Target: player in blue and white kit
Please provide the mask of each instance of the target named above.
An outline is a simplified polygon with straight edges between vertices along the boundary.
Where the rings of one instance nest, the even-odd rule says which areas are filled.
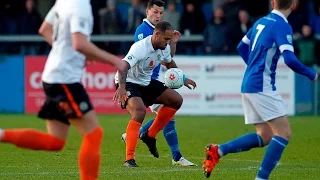
[[[294,49],[292,43],[292,28],[288,23],[287,18],[291,12],[295,7],[295,0],[272,0],[272,6],[274,9],[270,14],[258,20],[243,38],[237,47],[240,55],[247,65],[243,80],[241,89],[243,106],[245,119],[245,124],[253,124],[256,129],[256,133],[249,133],[223,144],[211,144],[206,147],[206,157],[203,163],[204,172],[207,177],[209,177],[214,167],[219,161],[220,158],[230,153],[236,153],[250,150],[251,148],[262,147],[268,145],[262,163],[256,176],[256,180],[263,180],[268,179],[280,158],[291,136],[291,131],[287,116],[286,107],[280,95],[276,90],[275,78],[277,63],[281,53],[287,66],[297,73],[306,76],[312,81],[316,80],[318,76],[316,73],[299,62],[294,53]]]
[[[156,24],[160,22],[163,16],[164,8],[164,2],[160,0],[149,0],[146,11],[147,18],[143,20],[142,24],[137,27],[134,37],[135,42],[139,41],[150,35],[152,35]],[[163,129],[163,133],[168,145],[169,145],[172,155],[173,159],[172,160],[172,165],[191,166],[197,165],[189,161],[183,157],[179,149],[178,139],[175,127],[175,121],[173,118]],[[174,56],[176,48],[176,45],[181,35],[178,31],[174,31],[174,36],[172,40],[170,45],[171,51],[171,56]],[[154,118],[146,123],[141,127],[140,132],[140,136],[144,132],[151,126],[154,121]],[[159,80],[159,73],[161,65],[160,63],[154,70],[152,75],[152,79]],[[153,112],[157,114],[162,105],[158,104],[155,104],[149,107]],[[126,139],[126,133],[122,134],[122,136],[124,143]]]

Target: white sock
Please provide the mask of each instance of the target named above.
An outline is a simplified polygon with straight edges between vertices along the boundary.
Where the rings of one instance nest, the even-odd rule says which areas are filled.
[[[265,179],[261,179],[263,178],[256,177],[255,180],[267,180]]]
[[[218,145],[218,153],[221,158],[223,155],[222,151],[220,149]]]

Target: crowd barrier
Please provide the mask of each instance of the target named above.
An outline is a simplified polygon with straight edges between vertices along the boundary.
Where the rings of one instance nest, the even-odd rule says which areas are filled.
[[[196,81],[198,86],[195,90],[190,90],[184,87],[177,90],[184,97],[184,102],[177,114],[188,115],[242,115],[243,113],[241,102],[240,88],[243,75],[246,66],[239,56],[175,56],[175,60],[177,64],[184,72],[187,76]],[[42,90],[41,79],[41,75],[46,60],[46,56],[2,56],[0,59],[0,72],[2,79],[0,94],[1,98],[0,107],[0,112],[5,113],[36,113],[44,101],[44,94]],[[314,90],[313,86],[307,78],[295,74],[284,64],[281,58],[277,68],[277,88],[286,104],[289,115],[308,114],[313,113],[314,94]],[[115,69],[111,66],[99,63],[85,67],[82,82],[91,97],[93,105],[98,113],[105,114],[116,114],[127,113],[111,100],[115,91],[114,79]],[[161,75],[165,72],[165,68],[161,68]]]

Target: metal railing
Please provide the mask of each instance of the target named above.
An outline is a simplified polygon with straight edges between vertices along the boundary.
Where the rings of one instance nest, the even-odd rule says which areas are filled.
[[[133,40],[133,35],[131,34],[118,34],[114,35],[92,35],[90,39],[94,42],[132,42]],[[45,40],[39,35],[0,35],[0,42],[44,42]],[[180,41],[183,42],[200,42],[204,40],[204,39],[203,35],[192,35],[188,36],[182,35]],[[318,34],[314,37],[318,40],[320,40],[320,34]]]
[[[43,42],[45,41],[43,37],[39,35],[0,35],[0,42]],[[117,34],[119,35],[93,35],[91,36],[91,40],[94,42],[129,42],[133,41],[133,35],[131,34],[125,34],[121,35]],[[186,36],[182,35],[180,39],[180,41],[185,42],[200,42],[204,40],[203,36],[201,35],[196,35]]]

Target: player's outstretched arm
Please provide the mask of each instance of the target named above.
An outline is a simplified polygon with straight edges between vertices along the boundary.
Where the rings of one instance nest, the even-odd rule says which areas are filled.
[[[185,80],[184,84],[187,88],[191,89],[195,89],[197,85],[196,84],[194,81],[188,78],[185,78]],[[164,67],[165,65],[167,69],[174,68],[178,68],[174,60],[172,60],[168,63],[163,63]]]
[[[288,67],[292,69],[295,72],[299,74],[303,75],[307,77],[312,81],[316,80],[318,76],[316,72],[315,72],[310,68],[307,67],[299,61],[295,55],[292,51],[285,50],[282,54],[284,58],[284,61]]]
[[[72,44],[74,49],[83,54],[89,59],[91,59],[105,63],[113,65],[115,68],[122,72],[127,71],[126,64],[125,62],[124,62],[118,57],[114,55],[99,48],[87,39],[87,36],[81,33],[77,32],[72,34]]]

